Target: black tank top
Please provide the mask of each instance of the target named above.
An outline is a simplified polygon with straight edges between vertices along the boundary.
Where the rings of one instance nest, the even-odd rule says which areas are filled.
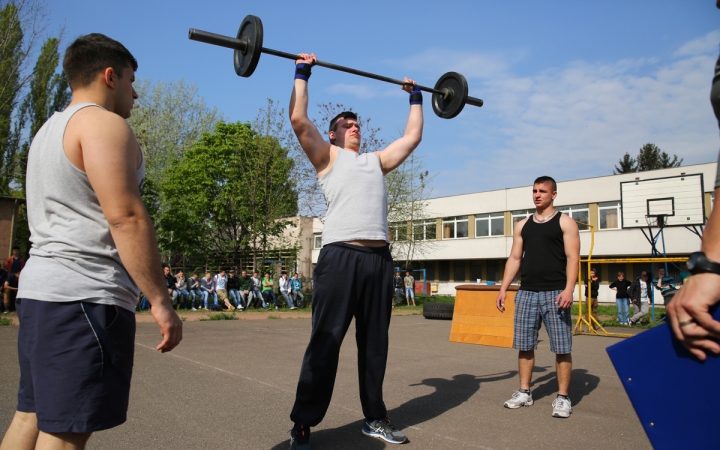
[[[528,218],[521,232],[524,253],[521,266],[521,289],[529,291],[541,291],[564,290],[567,283],[566,268],[567,260],[565,252],[563,234],[560,224],[560,218],[563,213],[558,212],[552,219],[545,223],[536,223],[532,216]]]

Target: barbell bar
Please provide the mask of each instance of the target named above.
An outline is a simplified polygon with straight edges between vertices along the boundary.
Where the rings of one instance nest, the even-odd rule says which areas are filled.
[[[247,15],[241,24],[236,38],[230,37],[196,29],[190,29],[188,35],[189,39],[223,47],[234,49],[234,64],[237,75],[244,77],[251,77],[259,61],[260,54],[264,53],[296,61],[299,55],[263,47],[263,27],[260,18],[252,15]],[[465,77],[456,72],[448,72],[439,79],[434,88],[418,85],[419,89],[433,94],[432,99],[433,110],[439,117],[448,119],[457,116],[462,110],[466,104],[479,107],[483,106],[484,100],[468,96],[468,86]],[[407,82],[335,64],[321,61],[316,61],[315,65],[397,85],[407,85]]]

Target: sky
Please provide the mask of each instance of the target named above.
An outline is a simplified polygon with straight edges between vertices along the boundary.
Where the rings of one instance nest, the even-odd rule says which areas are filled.
[[[251,78],[235,76],[232,50],[188,40],[187,33],[190,27],[233,36],[248,13],[262,18],[265,47],[292,53],[313,52],[322,60],[402,80],[405,75],[430,88],[445,72],[456,71],[467,77],[470,95],[485,100],[482,109],[468,105],[455,119],[441,119],[432,112],[431,94],[425,94],[423,140],[416,151],[433,177],[432,196],[436,197],[530,185],[538,175],[551,175],[559,181],[608,175],[627,151],[633,156],[648,141],[683,159],[683,165],[716,161],[720,147],[718,126],[708,99],[711,81],[720,46],[720,12],[712,0],[530,1],[427,1],[403,2],[368,0],[362,2],[265,0],[261,2],[161,0],[49,0],[49,33],[64,28],[63,48],[78,36],[98,31],[122,42],[140,62],[136,77],[156,82],[182,79],[197,86],[199,95],[229,121],[251,121],[270,98],[288,104],[294,72],[292,61],[264,54]],[[318,115],[318,103],[340,103],[353,109],[382,129],[379,136],[391,141],[402,135],[408,114],[407,95],[398,86],[318,67],[310,80],[310,116]]]

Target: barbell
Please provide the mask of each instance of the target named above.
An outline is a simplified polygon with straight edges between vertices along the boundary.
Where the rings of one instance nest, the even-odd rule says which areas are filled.
[[[263,27],[260,18],[252,15],[247,15],[242,22],[235,38],[195,29],[190,29],[188,35],[189,39],[228,48],[234,49],[234,68],[238,76],[245,77],[250,77],[257,66],[261,53],[264,53],[292,60],[297,60],[299,55],[271,49],[263,47]],[[442,118],[449,119],[458,115],[463,109],[466,104],[479,107],[483,106],[483,100],[468,96],[468,85],[464,76],[456,72],[449,72],[441,76],[433,88],[418,85],[419,90],[432,93],[432,106],[436,115]],[[405,85],[409,83],[403,81],[326,62],[316,61],[315,65],[364,77],[399,85]]]

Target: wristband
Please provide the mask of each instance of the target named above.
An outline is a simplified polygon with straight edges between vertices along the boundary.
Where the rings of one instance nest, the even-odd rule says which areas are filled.
[[[410,105],[422,105],[423,103],[423,98],[422,93],[420,89],[416,83],[413,87],[413,91],[410,94],[409,101]]]
[[[311,72],[312,64],[300,63],[296,64],[295,79],[299,79],[303,80],[307,82],[311,76]]]

